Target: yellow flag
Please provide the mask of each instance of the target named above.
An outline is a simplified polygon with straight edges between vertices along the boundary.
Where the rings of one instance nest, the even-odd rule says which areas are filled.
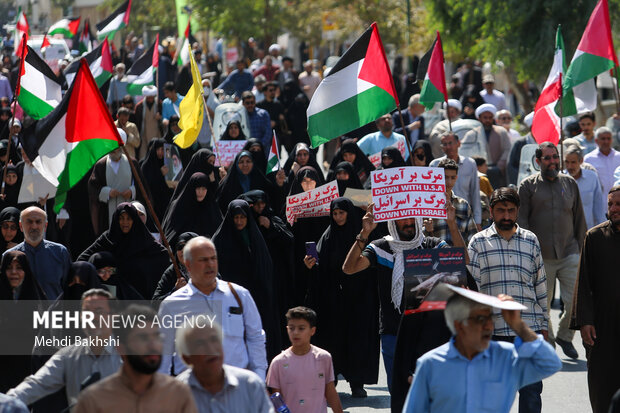
[[[186,95],[181,102],[179,107],[180,117],[178,125],[182,131],[174,138],[174,142],[181,148],[188,148],[194,143],[202,127],[203,121],[204,102],[203,97],[203,88],[201,82],[201,77],[190,45],[188,45],[190,52],[190,64],[192,76],[192,85]]]

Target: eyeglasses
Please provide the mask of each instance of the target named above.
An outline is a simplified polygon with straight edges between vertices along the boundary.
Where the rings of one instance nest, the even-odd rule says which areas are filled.
[[[479,325],[483,325],[490,321],[492,321],[493,317],[492,315],[485,316],[481,315],[477,315],[479,316],[469,317],[468,316],[467,320],[470,320]]]
[[[556,160],[559,159],[559,155],[557,154],[553,154],[555,155],[549,155],[541,157],[542,160],[548,161],[552,159]]]
[[[96,271],[100,275],[106,275],[104,274],[112,275],[116,274],[116,268],[111,268],[107,269],[103,268]]]
[[[19,228],[18,227],[16,224],[12,224],[8,223],[4,222],[6,223],[2,223],[1,228],[5,230],[11,230],[15,231]]]

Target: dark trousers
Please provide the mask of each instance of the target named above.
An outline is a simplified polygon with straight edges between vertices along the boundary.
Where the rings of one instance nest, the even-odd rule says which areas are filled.
[[[519,391],[519,413],[540,413],[542,409],[542,402],[541,395],[543,388],[543,383],[541,381],[524,386]],[[514,342],[515,337],[509,336],[494,336],[492,337],[494,341]],[[540,335],[540,332],[536,333]]]

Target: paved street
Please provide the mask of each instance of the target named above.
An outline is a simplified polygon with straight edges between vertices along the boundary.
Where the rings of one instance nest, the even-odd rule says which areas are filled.
[[[544,381],[543,400],[543,413],[585,413],[591,411],[588,397],[585,352],[581,342],[580,334],[576,332],[573,342],[580,355],[579,359],[575,361],[564,356],[560,348],[556,349],[563,362],[563,367],[561,371]],[[368,393],[368,399],[354,399],[350,397],[350,389],[348,383],[340,379],[337,388],[345,411],[351,413],[374,412],[389,412],[390,399],[387,389],[385,372],[381,363],[378,384],[365,387]],[[558,317],[559,311],[553,309],[551,314],[554,326],[558,326]],[[516,400],[510,413],[518,413],[518,404]]]

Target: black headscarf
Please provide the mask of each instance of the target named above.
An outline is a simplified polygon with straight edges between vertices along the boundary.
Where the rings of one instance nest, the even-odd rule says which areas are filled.
[[[116,273],[112,275],[104,282],[100,277],[100,281],[105,289],[107,285],[116,287],[115,295],[117,299],[128,300],[144,300],[144,298],[132,287],[118,270],[118,264],[112,253],[106,251],[102,251],[94,254],[90,257],[88,262],[94,266],[95,270],[99,270],[106,267],[112,267],[117,269]]]
[[[413,148],[413,152],[410,156],[415,156],[414,154],[417,149],[421,148],[424,150],[425,156],[425,166],[429,166],[430,163],[434,158],[432,154],[432,150],[431,146],[429,142],[425,140],[418,140],[415,144]]]
[[[246,137],[241,127],[241,124],[239,120],[233,120],[229,121],[224,132],[221,137],[220,140],[246,140]],[[231,137],[230,134],[230,127],[232,124],[236,124],[238,126],[239,130],[239,136],[235,138]]]
[[[63,291],[62,296],[62,300],[81,300],[82,294],[86,291],[93,288],[102,288],[102,283],[93,264],[86,262],[75,262],[72,263],[68,273],[63,279],[61,283]],[[73,283],[76,277],[81,281]]]
[[[358,176],[355,172],[354,167],[350,162],[343,161],[339,163],[334,171],[334,178],[338,179],[337,178],[337,174],[340,172],[346,172],[350,177],[346,180],[337,180],[338,187],[340,196],[343,196],[345,191],[347,188],[358,189],[363,189],[363,186]]]
[[[250,138],[244,146],[243,149],[248,151],[252,154],[252,158],[256,168],[264,174],[267,175],[267,170],[266,172],[267,164],[267,155],[264,147],[262,143],[259,139],[255,138]],[[253,151],[249,149],[254,146],[260,146],[260,151]]]
[[[343,157],[344,153],[350,153],[355,155],[355,159],[353,163],[354,168],[360,179],[360,181],[365,181],[370,176],[370,172],[376,169],[372,163],[368,158],[361,150],[354,139],[347,139],[343,141],[341,146],[335,154],[330,166],[330,173],[327,179],[329,182],[333,179],[331,175],[332,173],[340,162],[344,161]]]
[[[304,165],[299,165],[302,167],[309,166],[315,169],[319,173],[321,174],[321,183],[324,179],[322,172],[319,165],[316,160],[316,156],[314,152],[310,150],[309,146],[306,144],[301,142],[297,144],[293,150],[286,161],[283,167],[284,171],[287,175],[291,172],[292,165],[296,160],[298,150],[305,150],[309,153],[309,157],[308,162]]]
[[[46,296],[33,274],[26,255],[20,251],[9,251],[4,254],[0,263],[0,300],[13,300],[13,290],[10,285],[7,276],[7,269],[13,260],[17,260],[21,266],[25,274],[22,283],[19,287],[19,291],[17,295],[17,300],[45,300]]]
[[[153,200],[153,206],[159,219],[162,220],[167,207],[170,201],[172,194],[172,189],[167,185],[165,177],[161,174],[161,169],[164,165],[164,159],[157,158],[157,150],[164,147],[165,141],[163,138],[154,138],[149,142],[147,154],[140,166],[145,179],[149,186]]]
[[[162,224],[165,235],[171,245],[176,245],[178,238],[181,234],[191,230],[200,235],[209,237],[212,236],[222,222],[222,216],[218,207],[215,201],[215,195],[209,184],[209,178],[201,172],[198,172],[193,174],[188,183],[185,187],[179,198],[173,201],[170,205]],[[199,203],[197,199],[195,190],[200,187],[207,187],[207,193],[204,199]]]
[[[236,283],[248,289],[256,302],[267,336],[268,352],[272,358],[279,352],[279,338],[277,318],[272,305],[274,287],[273,282],[273,266],[268,248],[254,218],[251,208],[247,202],[243,200],[236,199],[231,201],[223,221],[213,237],[213,241],[218,252],[218,268],[223,280]],[[247,226],[240,231],[236,229],[233,218],[237,215],[247,216]]]
[[[269,193],[273,191],[271,183],[267,179],[254,162],[252,169],[248,175],[243,175],[238,166],[240,160],[244,157],[249,157],[253,162],[253,158],[251,153],[245,150],[236,155],[227,176],[221,181],[216,193],[216,199],[221,211],[223,212],[227,211],[229,203],[243,193],[253,189],[260,189]]]
[[[404,160],[400,151],[395,146],[389,146],[384,148],[381,152],[382,163],[381,164],[381,169],[386,169],[393,168],[402,167],[406,166],[405,160]],[[392,160],[392,164],[386,167],[383,163],[383,156],[387,156]]]
[[[317,251],[319,255],[319,260],[320,266],[327,266],[330,272],[336,274],[341,272],[342,265],[356,237],[361,230],[361,222],[358,210],[348,198],[340,197],[331,201],[330,206],[330,224],[317,244]],[[333,211],[337,209],[347,212],[347,220],[343,226],[337,225],[333,218]]]
[[[5,240],[3,236],[0,235],[0,251],[2,252],[6,251],[8,242],[20,243],[24,240],[23,234],[19,227],[20,212],[17,208],[13,207],[5,207],[0,213],[0,225],[4,222],[9,222],[14,223],[17,227],[17,231],[15,236],[10,240]]]
[[[215,180],[208,189],[216,189],[219,181],[219,169],[208,162],[208,159],[215,155],[212,150],[204,148],[197,151],[192,157],[190,161],[184,169],[180,180],[172,195],[171,202],[178,198],[194,173],[201,172],[208,176],[213,172]]]
[[[310,166],[306,166],[299,169],[295,175],[289,191],[289,196],[305,192],[301,185],[304,178],[310,178],[316,182],[316,188],[324,184],[323,179],[321,174],[317,173],[316,169]]]
[[[7,185],[5,182],[5,190],[4,192],[5,196],[4,200],[0,201],[0,205],[4,207],[10,206],[17,207],[19,192],[21,187],[22,175],[16,165],[10,164],[5,167],[7,175],[10,173],[16,174],[18,178],[15,184],[11,185]],[[4,174],[4,171],[1,172]]]
[[[199,236],[197,233],[188,231],[189,232],[185,232],[178,236],[177,241],[175,245],[175,252],[178,252],[183,250],[188,241]]]

